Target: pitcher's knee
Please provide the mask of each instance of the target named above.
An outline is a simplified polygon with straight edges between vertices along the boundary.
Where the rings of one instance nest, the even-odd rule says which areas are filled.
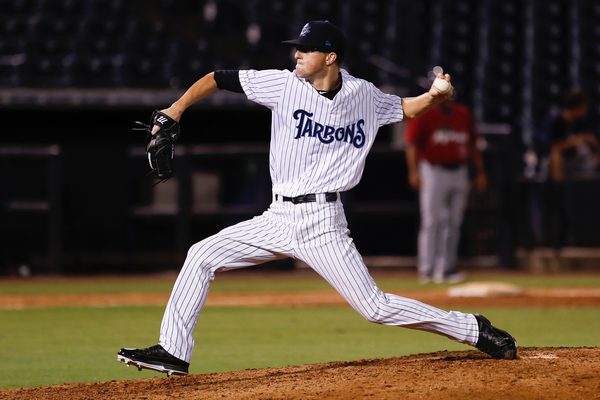
[[[379,320],[378,316],[373,314],[361,314],[365,320],[369,321],[368,322],[380,324]]]
[[[387,321],[388,317],[381,311],[383,311],[379,304],[374,304],[372,305],[364,306],[357,308],[356,306],[355,308],[361,315],[363,318],[369,322],[379,324],[383,324]]]
[[[201,242],[198,242],[190,246],[187,253],[187,258],[192,257],[202,252],[203,244],[202,240]]]
[[[202,258],[213,257],[218,253],[222,252],[222,245],[217,237],[213,235],[198,242],[192,245],[189,249],[187,254],[188,258]]]
[[[197,243],[196,243],[189,248],[185,262],[184,267],[192,268],[198,270],[205,270],[213,274],[215,270],[219,268],[219,265],[215,265],[215,261],[217,261],[214,256],[216,249],[213,242],[206,239]]]

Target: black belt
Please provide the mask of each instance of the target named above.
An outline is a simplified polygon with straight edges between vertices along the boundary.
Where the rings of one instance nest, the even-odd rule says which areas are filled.
[[[293,204],[297,204],[309,202],[317,202],[316,194],[308,194],[295,197],[291,197],[281,196],[284,202],[292,202]],[[325,193],[325,198],[327,202],[333,202],[337,201],[338,195],[334,192]],[[275,194],[277,200],[279,195]]]

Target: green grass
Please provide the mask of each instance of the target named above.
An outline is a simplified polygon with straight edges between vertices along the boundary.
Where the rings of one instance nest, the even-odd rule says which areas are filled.
[[[353,309],[341,307],[271,308],[207,307],[201,315],[195,334],[196,348],[190,372],[195,374],[368,358],[385,357],[445,350],[460,350],[470,348],[432,334],[371,324],[362,319]],[[0,389],[62,384],[66,382],[81,382],[135,379],[163,375],[147,371],[139,372],[116,362],[116,352],[121,347],[145,347],[157,343],[160,324],[164,307],[71,307],[16,310],[0,310],[0,358]],[[597,308],[575,309],[494,309],[460,310],[467,312],[482,312],[495,324],[510,331],[522,346],[600,346],[600,320]],[[99,279],[56,279],[0,280],[0,295],[13,295],[99,293],[170,293],[175,276],[162,277],[123,277]],[[308,277],[241,277],[233,275],[218,278],[211,287],[211,292],[284,292],[333,290],[323,279]],[[512,275],[479,275],[472,280],[498,280],[528,287],[600,287],[600,274],[540,276],[516,274]],[[419,285],[414,277],[381,276],[375,278],[381,289],[389,291],[444,288],[438,285]]]
[[[16,281],[12,280],[0,281],[0,295],[20,295],[59,294],[86,294],[93,293],[97,294],[108,293],[130,293],[134,292],[143,293],[159,293],[170,292],[173,286],[175,279],[137,279],[123,278],[122,280],[114,279],[98,279],[90,278],[88,279],[62,279],[20,280]]]
[[[105,279],[66,279],[0,280],[0,295],[68,294],[89,293],[169,293],[175,281],[174,277],[154,277],[136,278],[128,277]],[[211,292],[287,292],[310,291],[324,291],[333,290],[329,284],[319,277],[271,277],[265,278],[260,276],[241,279],[237,276],[225,273],[219,274],[211,287]],[[600,274],[574,275],[546,275],[542,276],[513,274],[501,275],[475,275],[469,280],[474,281],[482,281],[495,280],[519,285],[526,288],[537,287],[600,287]],[[409,275],[405,277],[376,277],[376,281],[383,290],[414,290],[443,288],[449,285],[420,285],[415,277]]]
[[[353,309],[335,307],[273,308],[207,307],[200,317],[195,335],[196,347],[190,372],[195,374],[368,358],[385,357],[445,350],[462,350],[471,348],[432,334],[366,323]],[[0,339],[4,345],[0,349],[0,389],[62,384],[66,382],[82,382],[136,379],[164,375],[145,370],[141,372],[116,362],[116,352],[121,347],[144,347],[156,343],[164,307],[131,307],[85,308],[73,307],[0,311]],[[478,311],[490,318],[493,323],[510,331],[522,346],[600,346],[598,309],[479,309],[466,311]]]

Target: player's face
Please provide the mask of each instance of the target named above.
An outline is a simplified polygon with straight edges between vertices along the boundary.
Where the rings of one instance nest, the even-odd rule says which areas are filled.
[[[295,59],[297,60],[296,71],[297,76],[305,79],[318,76],[321,73],[325,71],[327,54],[310,47],[304,46],[300,46],[296,48]]]

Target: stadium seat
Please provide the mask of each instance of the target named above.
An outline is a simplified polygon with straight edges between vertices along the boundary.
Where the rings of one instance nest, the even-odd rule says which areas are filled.
[[[115,87],[120,85],[115,65],[111,57],[88,56],[84,55],[76,57],[71,67],[70,71],[73,86],[83,88],[94,87],[98,88],[107,87]]]
[[[163,37],[155,35],[156,36],[139,37],[135,37],[128,39],[125,47],[127,55],[147,55],[151,56],[156,55],[164,55],[170,53],[169,40]]]
[[[211,59],[207,57],[200,57],[197,55],[190,56],[186,55],[183,55],[176,57],[169,63],[169,75],[171,78],[178,79],[178,86],[174,80],[172,86],[186,88],[190,86],[200,78],[210,71],[211,63]]]
[[[66,55],[72,53],[73,44],[73,40],[69,37],[33,36],[26,41],[26,53],[34,55]]]
[[[171,15],[188,15],[193,13],[197,14],[201,8],[203,2],[198,1],[180,0],[158,0],[158,6],[160,10],[170,14]]]
[[[170,34],[167,23],[161,20],[151,20],[153,21],[138,19],[133,19],[131,23],[129,34],[134,37],[140,37],[161,36],[166,37]]]
[[[29,30],[28,19],[24,16],[12,16],[8,15],[0,14],[0,36],[5,38],[10,37],[14,38],[19,37],[23,38],[28,34]]]
[[[49,36],[58,37],[76,37],[80,32],[80,19],[75,17],[53,16],[48,16],[39,18],[33,27],[33,34],[39,37]]]
[[[9,15],[13,14],[26,15],[31,15],[35,13],[39,10],[39,0],[2,0],[0,3],[0,15]]]
[[[24,63],[18,67],[19,75],[21,80],[21,84],[26,87],[65,87],[69,86],[71,81],[69,73],[70,64],[72,63],[72,56],[40,56],[28,55]]]
[[[130,27],[130,19],[126,17],[115,15],[105,16],[107,15],[94,15],[85,19],[83,23],[82,33],[86,35],[95,36],[120,38],[121,39],[128,34],[128,31]]]
[[[86,8],[87,4],[87,0],[41,0],[41,10],[43,14],[48,14],[64,16],[80,16],[84,14],[87,10]]]
[[[85,35],[77,39],[77,41],[74,47],[76,53],[90,56],[97,55],[116,55],[121,53],[123,49],[123,44],[119,37],[89,35]]]
[[[154,88],[165,88],[169,87],[169,83],[165,73],[165,69],[166,61],[161,57],[134,57],[128,56],[118,68],[123,81],[123,85],[126,87],[141,88],[139,87]]]
[[[127,13],[126,0],[90,0],[89,5],[90,15],[96,16],[119,15],[123,15]]]
[[[327,0],[309,0],[303,2],[302,7],[302,16],[304,22],[311,20],[320,20],[331,19],[334,24],[337,22],[335,17],[336,13],[339,9],[337,1]],[[361,5],[366,2],[362,1],[360,3]],[[370,0],[369,2],[374,2]]]
[[[4,56],[8,55],[9,56],[19,54],[23,52],[25,45],[24,46],[25,40],[18,37],[0,37],[0,56]]]
[[[21,85],[21,81],[18,73],[17,66],[5,61],[4,57],[0,57],[0,87],[17,87]]]

